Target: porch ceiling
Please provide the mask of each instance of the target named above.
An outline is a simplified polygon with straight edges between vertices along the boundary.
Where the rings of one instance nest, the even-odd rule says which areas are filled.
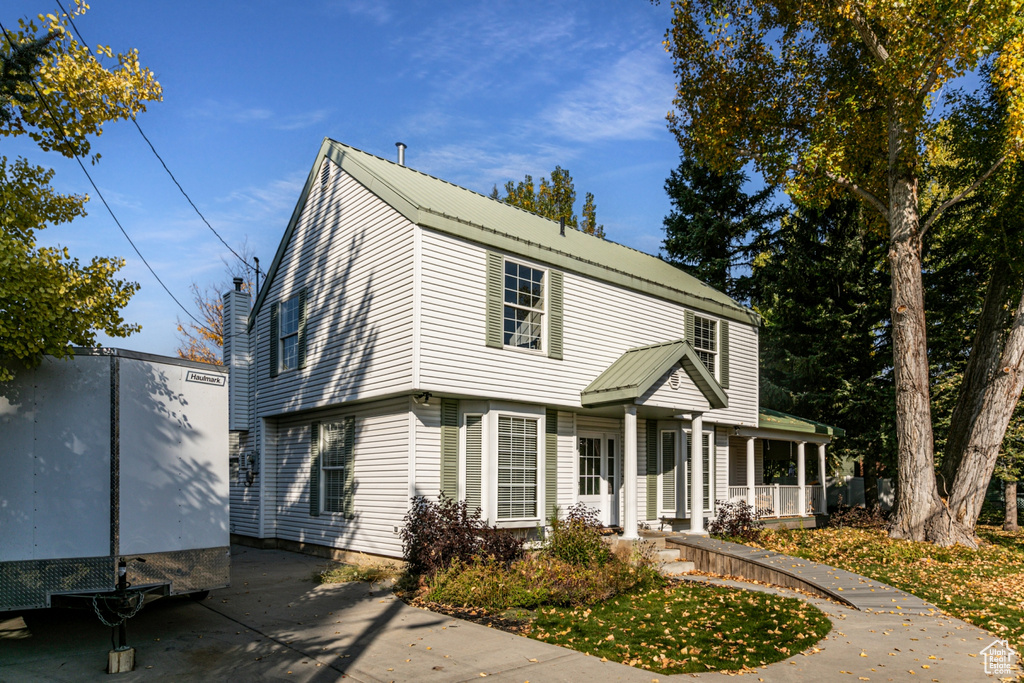
[[[761,407],[759,411],[759,427],[766,429],[776,429],[784,431],[810,433],[826,435],[837,437],[845,436],[845,430],[841,428]]]
[[[581,402],[584,407],[593,407],[614,403],[636,402],[642,396],[678,362],[714,410],[728,406],[728,398],[724,390],[703,364],[690,344],[683,339],[669,342],[630,349],[614,362],[581,393]]]

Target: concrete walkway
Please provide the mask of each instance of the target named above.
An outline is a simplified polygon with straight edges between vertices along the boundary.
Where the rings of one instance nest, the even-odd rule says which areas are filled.
[[[200,604],[184,598],[166,598],[147,605],[129,625],[129,640],[137,649],[137,670],[109,680],[212,681],[463,681],[487,679],[502,681],[630,681],[640,683],[692,678],[720,680],[721,674],[662,676],[412,607],[393,597],[387,589],[369,589],[366,584],[318,585],[312,577],[326,565],[316,558],[280,551],[234,547],[231,588],[216,591]],[[992,635],[957,620],[937,616],[867,613],[823,599],[802,597],[825,611],[833,619],[833,630],[815,649],[748,674],[761,681],[987,681],[979,651],[994,640]],[[111,633],[88,612],[38,611],[23,615],[0,615],[0,681],[23,682],[41,681],[74,682],[102,679]],[[744,584],[747,589],[778,591],[774,589]]]
[[[878,581],[860,575],[823,564],[770,551],[702,536],[677,535],[666,538],[666,542],[683,548],[683,555],[689,557],[699,555],[710,560],[703,566],[697,561],[697,570],[713,571],[719,556],[733,561],[725,563],[729,570],[720,573],[758,580],[767,574],[777,573],[783,576],[765,579],[769,582],[810,591],[846,604],[862,611],[938,614],[938,608],[925,600]]]

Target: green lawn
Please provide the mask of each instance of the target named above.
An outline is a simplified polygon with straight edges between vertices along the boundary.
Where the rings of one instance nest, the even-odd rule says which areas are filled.
[[[743,669],[780,661],[811,647],[831,630],[831,622],[820,610],[799,600],[770,594],[685,582],[681,582],[639,594],[623,595],[588,608],[541,608],[522,632],[536,639],[663,674]]]
[[[1009,640],[1018,651],[1024,646],[1024,531],[1010,534],[996,527],[978,526],[977,533],[985,542],[977,551],[961,547],[941,548],[925,543],[891,540],[882,530],[857,528],[765,531],[755,545],[779,552],[821,562],[884,582],[925,599],[951,614]]]

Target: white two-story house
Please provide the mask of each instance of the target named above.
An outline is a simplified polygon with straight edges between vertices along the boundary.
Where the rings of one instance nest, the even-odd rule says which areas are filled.
[[[556,512],[582,501],[629,539],[645,526],[702,532],[718,501],[742,496],[768,515],[809,515],[823,511],[825,446],[837,429],[758,408],[758,315],[659,258],[594,237],[404,166],[327,139],[323,143],[251,312],[247,293],[225,293],[225,362],[231,370],[231,424],[237,469],[232,484],[231,525],[237,540],[260,539],[296,549],[356,551],[391,557],[401,556],[399,529],[412,497],[445,495],[466,501],[494,525],[535,530],[544,527]],[[764,484],[765,445],[783,442],[795,454],[796,485]]]

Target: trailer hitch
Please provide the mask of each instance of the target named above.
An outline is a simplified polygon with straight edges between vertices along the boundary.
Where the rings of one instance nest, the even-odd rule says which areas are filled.
[[[127,565],[129,561],[145,563],[145,558],[121,558],[118,563],[118,580],[116,592],[110,596],[94,594],[92,600],[93,608],[96,615],[103,624],[117,630],[117,646],[111,651],[108,663],[108,673],[115,673],[132,670],[134,664],[134,650],[127,645],[127,635],[126,622],[140,611],[144,603],[145,595],[142,591],[128,592],[131,585],[127,580]],[[113,615],[109,621],[104,615],[104,610]],[[112,633],[111,638],[112,644],[114,639]],[[102,601],[103,608],[99,607]]]

